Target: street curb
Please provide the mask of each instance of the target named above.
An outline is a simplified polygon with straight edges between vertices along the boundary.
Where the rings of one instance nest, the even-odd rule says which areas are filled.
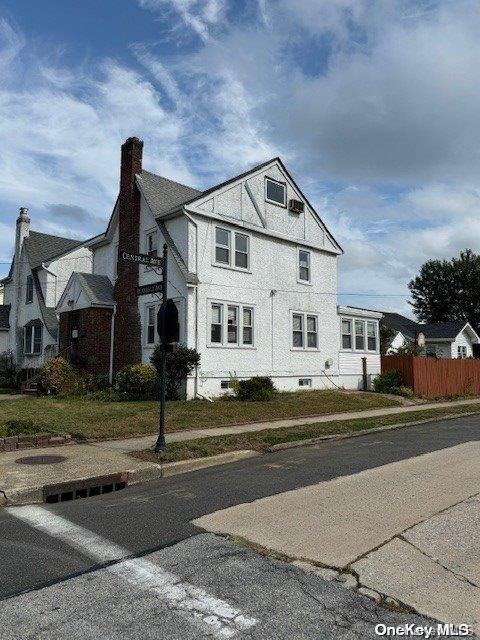
[[[480,414],[480,410],[433,417],[421,420],[394,424],[340,434],[325,435],[314,438],[295,441],[273,445],[263,452],[254,450],[238,450],[207,457],[190,459],[169,463],[159,464],[151,462],[151,467],[139,469],[131,469],[120,472],[128,475],[127,485],[131,486],[162,478],[200,470],[205,468],[227,464],[245,459],[262,456],[267,453],[317,444],[324,441],[349,439],[375,433],[384,432],[444,420],[450,420]],[[20,491],[8,497],[6,501],[0,495],[0,507],[4,507],[23,504],[42,503],[44,491],[48,484],[35,487],[30,487],[24,491]],[[87,482],[95,477],[92,476],[69,480],[69,483],[77,483]]]
[[[201,469],[225,464],[262,455],[260,451],[248,450],[239,450],[237,451],[227,452],[213,456],[162,464],[153,463],[147,468],[125,470],[111,475],[119,476],[124,475],[127,479],[127,487],[162,478],[190,472]],[[6,501],[0,493],[0,507],[5,507],[39,503],[44,503],[45,491],[53,485],[47,484],[29,487],[9,495]],[[71,478],[58,485],[60,493],[63,485],[65,489],[77,485],[85,485],[96,479],[97,475],[77,478]]]
[[[261,456],[261,452],[253,450],[237,450],[207,457],[190,459],[165,464],[161,465],[162,473],[162,477],[168,477],[174,475],[185,473],[213,466],[226,464],[240,460]]]
[[[444,420],[449,420],[467,416],[477,415],[480,414],[480,410],[478,411],[466,412],[428,418],[426,419],[394,424],[340,434],[333,434],[315,437],[310,439],[298,440],[290,442],[273,445],[266,450],[272,452],[304,446],[313,445],[322,441],[335,440],[340,440],[358,437],[365,435],[393,430]]]

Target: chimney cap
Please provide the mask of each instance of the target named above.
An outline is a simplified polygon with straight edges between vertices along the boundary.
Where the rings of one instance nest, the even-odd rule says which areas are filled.
[[[30,220],[30,218],[28,214],[29,209],[26,207],[20,207],[19,212],[19,216],[18,220],[21,221],[29,222]]]
[[[141,140],[137,137],[133,136],[126,139],[124,143],[124,146],[128,145],[128,146],[136,144],[144,146],[143,145],[143,141]]]

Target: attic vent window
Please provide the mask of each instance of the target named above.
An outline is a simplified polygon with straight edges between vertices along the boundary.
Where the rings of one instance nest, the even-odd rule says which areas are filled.
[[[270,178],[266,178],[266,201],[275,204],[280,205],[284,207],[286,206],[286,185],[283,183],[274,180]]]

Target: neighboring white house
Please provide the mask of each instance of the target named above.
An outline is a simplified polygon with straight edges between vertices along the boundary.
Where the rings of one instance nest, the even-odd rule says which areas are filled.
[[[1,281],[3,288],[3,302],[0,306],[0,352],[11,350],[19,367],[35,369],[57,352],[58,320],[55,307],[72,271],[80,270],[85,271],[92,269],[92,253],[81,241],[30,231],[30,219],[27,208],[21,208],[16,224],[15,252],[8,276]]]
[[[158,294],[137,295],[137,287],[161,280],[155,269],[118,262],[118,249],[158,256],[166,243],[169,258],[168,295],[179,307],[180,341],[201,353],[201,366],[187,381],[187,397],[205,394],[215,396],[229,389],[232,377],[271,376],[279,389],[324,388],[336,385],[359,389],[362,384],[362,358],[367,358],[367,373],[376,374],[380,371],[378,312],[337,307],[337,260],[343,251],[278,157],[203,192],[145,171],[141,167],[142,143],[133,137],[122,146],[121,190],[106,232],[88,244],[93,254],[93,275],[89,278],[72,276],[57,306],[61,329],[60,348],[73,345],[85,369],[115,372],[120,366],[140,359],[148,363],[157,339],[156,316],[161,302]],[[92,326],[102,327],[103,342],[93,335]],[[350,343],[345,331],[350,327]]]
[[[419,335],[423,334],[425,341],[425,354],[439,358],[467,358],[473,356],[473,344],[480,343],[480,338],[470,324],[463,321],[432,323],[418,323],[399,314],[383,312],[382,324],[391,329],[395,332],[388,353],[394,353],[400,348],[409,343],[418,342]]]

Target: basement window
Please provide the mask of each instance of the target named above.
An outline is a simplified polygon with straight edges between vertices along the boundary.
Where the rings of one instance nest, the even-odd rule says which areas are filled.
[[[298,381],[299,388],[300,387],[312,387],[312,379],[310,378],[300,378]]]

